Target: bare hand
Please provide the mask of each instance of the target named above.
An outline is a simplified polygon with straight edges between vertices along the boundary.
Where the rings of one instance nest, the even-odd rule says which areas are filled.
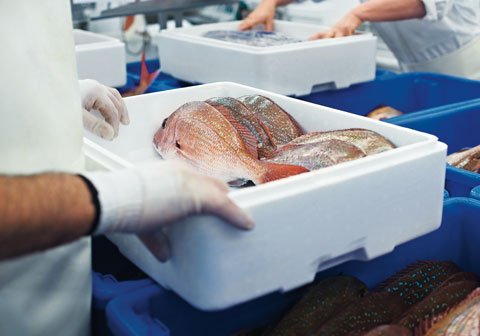
[[[242,22],[238,28],[238,30],[248,30],[252,28],[258,24],[265,24],[265,31],[273,31],[273,22],[275,14],[276,0],[263,0],[257,7],[253,12],[249,14],[247,18]]]
[[[354,35],[355,31],[363,22],[360,18],[351,11],[343,17],[330,29],[326,31],[317,33],[309,38],[310,40],[330,38],[335,38]]]

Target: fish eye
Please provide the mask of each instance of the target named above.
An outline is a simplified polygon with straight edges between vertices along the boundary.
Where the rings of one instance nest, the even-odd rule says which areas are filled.
[[[178,141],[175,141],[175,144],[178,149],[182,148],[181,147]]]
[[[162,128],[164,129],[166,125],[166,123],[168,119],[168,118],[169,117],[165,118],[162,124]]]

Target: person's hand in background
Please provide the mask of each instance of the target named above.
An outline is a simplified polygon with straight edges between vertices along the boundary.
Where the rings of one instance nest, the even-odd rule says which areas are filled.
[[[212,214],[222,218],[229,223],[241,229],[249,229],[253,227],[253,222],[250,216],[237,206],[227,195],[229,188],[225,183],[211,177],[200,175],[183,163],[174,161],[161,161],[157,163],[144,165],[137,168],[123,170],[112,172],[95,172],[82,174],[97,188],[101,208],[98,228],[93,234],[113,233],[111,232],[136,233],[151,252],[161,261],[166,261],[170,255],[169,240],[161,228],[189,215]]]
[[[258,24],[264,24],[266,31],[273,31],[273,22],[275,15],[275,11],[277,4],[277,0],[263,0],[256,8],[255,10],[250,13],[240,25],[237,30],[248,30],[252,28]]]
[[[83,123],[85,128],[104,139],[111,140],[118,136],[120,122],[125,125],[129,124],[129,118],[126,106],[119,92],[115,89],[101,84],[94,80],[87,79],[85,80],[79,80],[79,85],[83,115]],[[102,119],[90,112],[98,110],[104,119]]]
[[[335,38],[353,35],[357,28],[364,22],[353,12],[355,11],[350,11],[345,15],[330,29],[326,31],[318,33],[310,37],[310,40],[318,39],[331,38]]]

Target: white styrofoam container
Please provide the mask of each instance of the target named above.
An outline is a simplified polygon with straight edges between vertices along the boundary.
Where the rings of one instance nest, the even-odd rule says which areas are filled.
[[[282,94],[300,96],[323,90],[345,88],[355,83],[373,80],[375,76],[375,59],[376,37],[368,33],[336,39],[329,39],[310,41],[306,40],[315,33],[329,28],[328,27],[284,21],[275,21],[273,30],[304,40],[303,42],[269,47],[250,46],[203,37],[204,33],[213,30],[235,30],[241,22],[235,21],[203,25],[160,32],[157,36],[157,42],[162,71],[182,80],[194,83],[211,83],[221,81],[231,81]]]
[[[276,291],[286,291],[312,281],[317,272],[349,260],[369,260],[391,251],[395,246],[436,229],[441,221],[445,169],[446,145],[437,141],[435,136],[326,107],[237,84],[224,82],[179,89],[133,97],[125,100],[130,113],[131,125],[121,128],[119,137],[111,143],[86,133],[85,150],[88,159],[104,169],[116,169],[159,159],[152,145],[153,134],[165,118],[185,102],[219,96],[237,97],[248,94],[260,94],[270,97],[292,115],[308,132],[360,127],[375,130],[389,139],[399,147],[389,151],[315,171],[252,187],[232,190],[228,196],[253,216],[257,227],[247,233],[234,228],[214,216],[194,216],[167,227],[172,247],[172,259],[164,264],[157,261],[134,235],[114,234],[109,236],[123,254],[164,287],[172,289],[195,307],[206,310],[222,309]]]
[[[127,80],[126,70],[125,51],[124,43],[117,39],[107,36],[77,29],[75,29],[74,34],[77,68],[78,75],[79,79],[94,79],[105,85],[112,87],[120,87],[125,85]]]

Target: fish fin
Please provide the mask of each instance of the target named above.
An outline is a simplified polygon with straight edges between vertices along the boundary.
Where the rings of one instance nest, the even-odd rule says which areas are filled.
[[[427,265],[432,264],[442,263],[442,261],[424,261],[420,260],[406,266],[405,268],[395,273],[395,274],[381,282],[381,283],[374,288],[372,292],[381,292],[384,290],[393,283],[397,281],[400,278],[413,271],[419,268],[423,267]]]
[[[288,117],[290,119],[297,130],[299,136],[306,134],[306,133],[302,126],[287,112],[277,104],[271,99],[267,97],[263,96],[262,97],[268,100],[273,104],[274,104],[280,108]]]
[[[466,298],[454,306],[447,309],[443,312],[435,315],[429,318],[422,320],[419,325],[415,329],[414,336],[424,336],[436,323],[440,322],[459,307],[466,304],[467,302],[480,296],[480,288],[477,288],[471,292]]]
[[[249,129],[235,119],[231,114],[229,109],[222,105],[214,102],[205,101],[213,107],[223,115],[237,131],[238,134],[243,141],[249,153],[253,158],[258,159],[258,153],[257,149],[258,141]]]
[[[258,118],[256,114],[242,101],[241,101],[238,99],[232,98],[235,100],[239,103],[243,105],[247,110],[251,112],[252,116],[257,120],[260,126],[264,131],[268,137],[271,146],[272,146],[276,151],[277,147],[274,141],[271,133],[269,129],[260,118]]]
[[[159,69],[151,73],[148,72],[148,69],[146,65],[145,56],[145,49],[142,54],[141,70],[140,79],[139,85],[133,90],[125,93],[121,95],[124,97],[132,96],[142,94],[147,90],[159,74],[161,70]]]
[[[260,183],[264,183],[291,176],[306,172],[309,172],[309,170],[301,166],[295,165],[278,164],[265,161],[260,162],[264,167],[263,174],[260,176],[259,181],[253,181],[257,184]]]
[[[249,180],[241,179],[236,179],[238,180],[229,181],[228,184],[229,186],[234,187],[239,187],[245,185],[248,181]]]

